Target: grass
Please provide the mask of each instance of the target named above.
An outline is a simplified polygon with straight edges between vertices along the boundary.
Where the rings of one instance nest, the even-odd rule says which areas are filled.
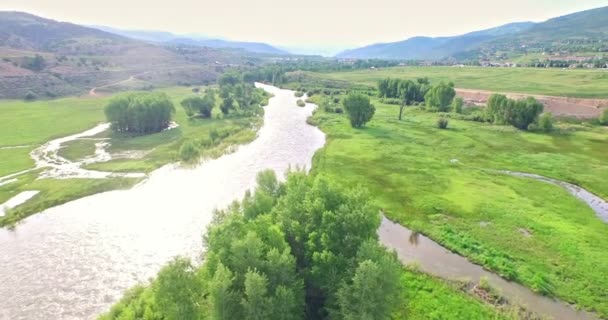
[[[469,295],[462,291],[454,284],[415,271],[407,270],[402,274],[402,282],[405,289],[403,293],[403,301],[400,305],[399,312],[392,317],[396,319],[423,320],[433,319],[452,320],[468,319],[473,320],[477,319],[481,320],[492,319],[517,319],[500,311],[489,304],[483,302]]]
[[[585,70],[578,69],[570,70],[530,68],[509,68],[455,67],[396,67],[379,69],[324,73],[317,73],[307,72],[306,74],[317,79],[345,81],[361,85],[376,86],[377,81],[387,77],[406,79],[413,79],[427,76],[433,82],[446,81],[453,81],[460,88],[485,90],[501,92],[511,92],[587,98],[608,98],[608,73],[604,70]]]
[[[241,116],[221,117],[219,107],[215,108],[212,119],[190,119],[179,104],[182,99],[191,93],[191,88],[176,87],[157,90],[168,93],[176,108],[174,119],[179,125],[177,128],[146,136],[130,136],[105,132],[94,138],[107,138],[111,145],[107,150],[118,158],[107,162],[90,164],[86,168],[96,170],[118,172],[149,172],[168,163],[179,161],[178,149],[186,141],[195,141],[203,147],[201,154],[206,157],[216,157],[222,155],[232,145],[249,142],[255,138],[257,129],[263,121],[262,116]],[[7,149],[0,149],[0,177],[32,168],[34,164],[29,154],[35,148],[52,139],[84,131],[106,120],[102,110],[110,97],[92,98],[79,98],[74,97],[28,103],[18,101],[0,101],[0,119],[12,125],[0,127],[1,146],[27,145],[27,148]],[[18,177],[18,181],[0,187],[0,204],[24,190],[41,190],[35,198],[9,212],[4,218],[0,218],[0,226],[11,224],[29,215],[53,206],[88,195],[104,191],[131,186],[139,180],[114,178],[101,180],[89,179],[35,179],[36,173],[28,173]],[[77,161],[94,154],[96,140],[80,139],[68,143],[59,151],[59,155],[73,161]],[[211,142],[210,131],[217,131],[220,137]]]
[[[422,232],[445,246],[502,275],[533,288],[549,288],[548,293],[608,318],[608,300],[606,296],[608,267],[606,234],[608,226],[599,220],[591,209],[559,187],[533,180],[502,175],[491,170],[509,170],[535,173],[578,184],[603,197],[608,199],[608,151],[608,132],[605,128],[574,125],[557,125],[561,129],[552,134],[522,132],[513,128],[451,119],[449,129],[441,130],[436,127],[438,115],[413,108],[406,109],[403,121],[397,121],[398,107],[375,102],[376,116],[364,129],[351,129],[345,116],[318,110],[311,120],[327,133],[327,144],[314,158],[313,173],[325,173],[350,185],[361,184],[368,188],[378,205],[384,209],[389,217],[411,228]]]

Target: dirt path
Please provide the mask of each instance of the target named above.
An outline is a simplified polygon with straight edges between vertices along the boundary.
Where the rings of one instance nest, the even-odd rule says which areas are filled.
[[[127,79],[112,83],[96,87],[92,87],[94,88],[90,89],[89,94],[91,96],[98,96],[98,94],[96,92],[97,89],[99,89],[121,84],[135,80],[136,78],[137,77],[148,73],[149,71],[141,73],[134,75],[132,75]]]
[[[608,99],[596,99],[574,98],[529,94],[502,92],[511,99],[518,99],[530,96],[534,97],[545,105],[545,110],[550,112],[558,116],[573,116],[579,118],[591,118],[598,117],[601,113],[603,109],[608,108]],[[470,89],[461,89],[456,89],[457,95],[463,98],[466,102],[476,104],[485,104],[490,96],[490,95],[496,92],[482,90]]]

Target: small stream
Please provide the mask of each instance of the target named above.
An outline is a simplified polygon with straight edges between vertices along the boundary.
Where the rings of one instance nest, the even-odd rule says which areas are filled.
[[[498,172],[513,176],[529,178],[559,186],[565,189],[566,191],[585,203],[590,207],[603,222],[608,223],[608,202],[592,193],[580,187],[570,183],[547,177],[535,174],[503,170]]]

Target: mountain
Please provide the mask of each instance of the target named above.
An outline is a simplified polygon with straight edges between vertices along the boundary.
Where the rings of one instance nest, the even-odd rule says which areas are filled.
[[[170,41],[178,37],[178,36],[169,32],[162,31],[148,30],[130,30],[120,29],[104,26],[93,25],[89,27],[110,33],[133,39],[138,40],[149,42],[153,42],[158,43]]]
[[[157,86],[165,86],[183,84],[203,84],[215,81],[218,74],[225,65],[247,65],[259,63],[261,59],[259,55],[233,50],[224,50],[205,47],[194,47],[180,48],[161,45],[134,39],[89,27],[49,19],[22,12],[0,12],[0,98],[21,98],[34,95],[41,98],[88,93],[92,87],[105,86],[104,90],[147,89]]]
[[[165,44],[174,45],[180,45],[204,47],[215,48],[221,49],[222,48],[239,49],[255,53],[278,55],[288,55],[289,52],[282,50],[265,43],[253,42],[241,42],[216,39],[204,40],[188,38],[178,38],[165,42]]]
[[[450,37],[415,37],[402,41],[398,42],[374,44],[360,48],[347,50],[340,53],[335,57],[342,58],[373,59],[425,60],[441,59],[450,55],[471,49],[485,41],[508,34],[517,33],[532,28],[535,24],[532,22],[519,22],[508,24],[494,28],[473,32],[458,36]]]
[[[543,53],[547,54],[558,53],[564,57],[578,53],[582,54],[594,52],[608,52],[608,7],[602,7],[558,17],[539,23],[524,31],[498,37],[480,45],[476,50],[472,51],[469,55],[477,55],[491,57],[501,54],[508,53],[512,55],[532,53]]]
[[[95,28],[128,38],[149,42],[174,46],[194,46],[221,49],[241,49],[249,52],[256,53],[276,55],[286,55],[290,52],[277,48],[265,43],[232,41],[220,39],[215,39],[205,36],[197,35],[187,36],[174,34],[169,32],[159,31],[133,30],[126,30],[103,26],[93,26]]]

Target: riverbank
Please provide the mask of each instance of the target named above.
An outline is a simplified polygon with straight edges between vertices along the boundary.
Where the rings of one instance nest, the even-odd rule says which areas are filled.
[[[345,115],[331,113],[320,109],[311,120],[329,135],[326,147],[315,156],[313,174],[322,174],[339,179],[347,185],[362,184],[369,189],[378,206],[384,209],[389,218],[431,238],[453,251],[509,280],[519,282],[539,293],[557,297],[580,308],[595,312],[604,317],[608,317],[608,306],[604,298],[608,263],[603,257],[608,245],[604,240],[608,226],[596,216],[591,208],[559,186],[524,178],[512,177],[485,169],[533,172],[564,181],[573,182],[604,198],[608,196],[605,182],[608,177],[608,154],[602,151],[608,140],[606,128],[561,124],[553,134],[529,133],[506,127],[450,119],[448,130],[437,130],[435,114],[411,108],[406,109],[403,121],[397,121],[398,107],[381,103],[375,99],[376,113],[374,118],[365,128],[358,130],[351,128]]]
[[[24,191],[36,190],[41,192],[25,203],[7,211],[5,216],[0,218],[0,227],[14,224],[30,215],[60,204],[93,194],[112,190],[130,188],[144,179],[147,174],[167,164],[180,161],[178,150],[185,141],[209,140],[212,131],[219,136],[200,152],[204,158],[217,158],[235,146],[253,141],[263,120],[262,116],[251,114],[240,116],[223,117],[219,110],[220,98],[211,119],[190,119],[179,104],[182,99],[192,94],[191,88],[178,87],[157,90],[168,94],[176,107],[175,128],[151,135],[132,137],[111,133],[106,126],[97,124],[104,121],[103,108],[111,97],[87,98],[67,98],[29,103],[21,102],[0,102],[0,118],[15,125],[21,134],[0,129],[0,135],[6,138],[3,142],[11,146],[23,146],[19,148],[1,148],[0,153],[6,160],[0,168],[0,205]],[[55,118],[59,119],[53,125],[49,121]]]

